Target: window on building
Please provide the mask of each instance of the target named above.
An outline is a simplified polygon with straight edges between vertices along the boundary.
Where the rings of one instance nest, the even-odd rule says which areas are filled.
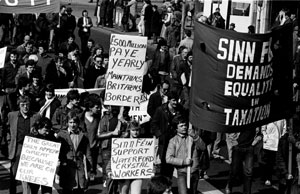
[[[250,6],[252,4],[248,3],[236,2],[232,2],[231,11],[231,15],[242,16],[249,16]]]

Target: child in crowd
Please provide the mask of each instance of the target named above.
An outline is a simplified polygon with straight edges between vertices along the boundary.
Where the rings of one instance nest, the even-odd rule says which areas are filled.
[[[172,124],[176,127],[177,135],[172,138],[169,143],[166,155],[166,162],[173,165],[177,169],[177,173],[178,191],[179,194],[197,194],[197,188],[199,179],[200,161],[200,157],[203,151],[205,151],[205,144],[199,136],[195,134],[195,129],[190,129],[188,133],[187,122],[185,118],[179,115],[172,120]],[[188,167],[190,167],[190,188],[188,191],[187,184],[187,175]]]

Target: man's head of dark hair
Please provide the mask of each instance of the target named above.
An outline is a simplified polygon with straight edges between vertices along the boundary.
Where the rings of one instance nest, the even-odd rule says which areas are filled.
[[[168,100],[171,101],[169,100],[175,99],[177,101],[179,98],[176,92],[174,91],[170,91],[172,92],[169,92],[167,96],[168,96]]]
[[[175,116],[172,120],[172,126],[175,128],[173,129],[177,129],[178,124],[182,123],[186,123],[187,124],[188,123],[186,118],[181,115],[179,115]]]
[[[183,45],[181,46],[180,46],[178,50],[178,54],[181,54],[184,49],[187,49],[187,47]]]
[[[80,99],[80,95],[78,91],[79,90],[73,89],[71,90],[67,93],[67,101],[70,102],[71,100]]]
[[[55,88],[53,84],[47,84],[45,88],[45,92],[50,92],[54,94],[55,92]]]
[[[25,67],[31,66],[35,66],[36,64],[37,63],[33,60],[27,60],[25,64]]]
[[[191,30],[186,29],[185,32],[186,36],[191,37],[191,33],[192,35]]]
[[[18,81],[17,89],[21,89],[27,86],[30,82],[30,80],[26,77],[20,77]]]

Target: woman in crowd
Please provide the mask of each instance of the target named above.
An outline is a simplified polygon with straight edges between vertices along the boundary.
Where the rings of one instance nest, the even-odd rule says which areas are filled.
[[[123,180],[118,180],[118,182],[120,190],[120,194],[141,194],[142,188],[143,179],[125,179]],[[121,135],[125,138],[139,138],[140,136],[141,127],[137,121],[130,121],[128,124],[126,131]],[[106,170],[109,178],[113,178],[113,176],[111,168],[111,161],[110,161],[107,166]]]

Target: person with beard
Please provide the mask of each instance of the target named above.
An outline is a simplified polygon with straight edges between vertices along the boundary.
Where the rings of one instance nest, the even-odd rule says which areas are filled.
[[[16,189],[17,183],[15,177],[16,177],[17,169],[21,154],[23,143],[25,136],[30,134],[30,130],[35,122],[39,117],[39,115],[33,114],[32,109],[31,111],[30,104],[31,100],[27,95],[22,95],[16,100],[19,110],[8,113],[8,126],[10,133],[8,133],[8,151],[9,155],[8,158],[11,162],[10,173],[10,194],[16,194]],[[29,192],[28,187],[28,182],[22,182],[23,193]]]
[[[94,181],[97,171],[97,162],[99,151],[99,144],[98,140],[97,135],[98,126],[100,122],[101,108],[100,96],[96,94],[89,94],[85,100],[84,104],[86,109],[84,117],[84,123],[86,128],[87,134],[89,140],[91,152],[92,162],[93,160],[93,165],[91,169],[90,180]]]

